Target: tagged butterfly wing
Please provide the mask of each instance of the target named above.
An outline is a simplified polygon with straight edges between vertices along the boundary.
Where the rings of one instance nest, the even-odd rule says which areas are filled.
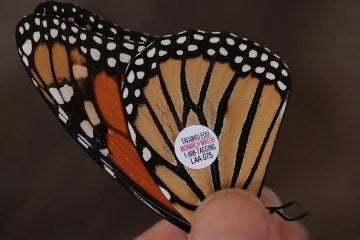
[[[31,15],[22,19],[18,24],[16,31],[16,38],[19,53],[27,72],[37,89],[53,112],[71,135],[93,159],[109,173],[126,187],[139,199],[162,215],[183,228],[188,229],[188,224],[177,212],[161,192],[149,174],[138,156],[130,139],[123,114],[120,93],[120,88],[127,64],[143,45],[139,43],[107,38],[95,32],[89,32],[73,23],[54,16]]]
[[[128,68],[122,90],[123,101],[130,134],[138,152],[155,181],[175,208],[187,221],[191,222],[193,212],[204,198],[216,190],[227,188],[241,188],[258,195],[260,194],[266,169],[291,88],[290,79],[287,66],[274,54],[257,43],[226,33],[206,33],[202,31],[189,31],[157,39],[133,59]],[[180,162],[174,146],[180,131],[195,125],[201,125],[213,131],[219,142],[218,155],[211,165],[200,168],[187,166]],[[208,150],[202,147],[200,133],[193,132],[193,136],[184,137],[184,148],[194,150],[182,152],[193,162],[205,162]]]
[[[80,27],[84,28],[89,31],[93,31],[101,34],[107,37],[110,37],[118,39],[123,39],[132,41],[137,42],[141,42],[145,43],[154,40],[154,37],[144,33],[133,31],[123,28],[119,27],[118,25],[103,19],[96,14],[75,4],[69,3],[64,3],[53,1],[46,1],[39,4],[34,10],[34,14],[47,15],[51,15],[56,16],[65,20],[76,23]]]

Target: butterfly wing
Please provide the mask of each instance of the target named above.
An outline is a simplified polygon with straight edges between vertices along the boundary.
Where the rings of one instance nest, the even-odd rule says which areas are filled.
[[[89,31],[93,31],[101,34],[107,37],[111,37],[117,39],[123,39],[132,41],[137,42],[141,42],[145,43],[154,40],[154,37],[140,32],[132,31],[128,29],[122,28],[116,24],[110,22],[100,17],[94,13],[75,4],[69,3],[64,3],[53,1],[46,1],[39,4],[34,10],[34,14],[47,15],[52,15],[75,23],[79,26],[88,30]]]
[[[112,38],[105,37],[95,32],[90,32],[69,21],[53,16],[31,15],[22,19],[18,24],[16,31],[16,38],[19,53],[27,72],[37,89],[53,112],[71,135],[93,159],[109,173],[126,187],[137,197],[160,214],[186,229],[188,225],[164,196],[143,165],[130,139],[123,113],[120,88],[124,77],[125,69],[132,57],[137,54],[142,44],[125,40],[116,41]]]
[[[193,212],[203,199],[216,190],[227,188],[241,188],[259,195],[268,162],[285,108],[291,86],[286,65],[273,53],[256,43],[227,33],[206,33],[202,31],[189,31],[157,39],[132,60],[127,70],[123,88],[123,101],[132,139],[142,160],[173,206],[185,219],[191,222]],[[210,166],[200,169],[194,169],[185,166],[178,160],[174,148],[175,141],[180,131],[192,125],[202,125],[211,129],[216,135],[219,141],[219,156]]]

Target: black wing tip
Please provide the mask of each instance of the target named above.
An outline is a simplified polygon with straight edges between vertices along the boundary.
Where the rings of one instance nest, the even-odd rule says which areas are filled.
[[[17,23],[15,29],[15,35],[17,44],[18,46],[19,40],[21,40],[22,39],[25,33],[25,23],[30,20],[33,19],[34,19],[34,15],[30,14],[31,15],[27,15],[21,18],[20,19]]]
[[[64,3],[53,1],[43,1],[35,7],[34,12],[34,13],[41,14],[46,14],[47,9],[52,7],[55,6],[63,4]]]
[[[39,14],[46,15],[48,11],[53,11],[54,6],[55,7],[63,8],[67,7],[66,8],[70,7],[73,8],[73,7],[78,8],[82,10],[84,10],[83,8],[76,4],[72,3],[66,3],[55,1],[43,1],[35,7],[34,12],[34,13]],[[56,13],[51,13],[48,15],[53,15]]]

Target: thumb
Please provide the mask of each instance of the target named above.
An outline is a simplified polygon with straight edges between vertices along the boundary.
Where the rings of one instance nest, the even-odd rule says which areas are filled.
[[[208,197],[199,207],[196,211],[193,219],[191,232],[189,236],[189,240],[211,240],[215,239],[230,240],[262,240],[267,239],[270,220],[270,215],[259,199],[254,195],[239,189],[228,189],[226,190],[219,191]]]

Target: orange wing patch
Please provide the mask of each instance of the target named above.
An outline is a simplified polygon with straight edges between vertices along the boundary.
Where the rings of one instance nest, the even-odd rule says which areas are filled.
[[[114,128],[118,131],[127,135],[128,133],[123,112],[122,104],[120,100],[121,98],[119,92],[119,88],[116,82],[116,80],[104,72],[101,72],[96,76],[94,86],[94,91],[96,100],[102,115],[105,121]]]
[[[153,197],[162,204],[174,212],[176,211],[170,202],[165,198],[143,164],[137,153],[135,148],[129,137],[129,135],[123,113],[122,103],[120,99],[119,90],[116,80],[104,72],[100,72],[95,79],[94,89],[97,103],[103,118],[113,129],[109,128],[107,136],[107,145],[110,152],[113,163],[135,183],[147,193]]]

